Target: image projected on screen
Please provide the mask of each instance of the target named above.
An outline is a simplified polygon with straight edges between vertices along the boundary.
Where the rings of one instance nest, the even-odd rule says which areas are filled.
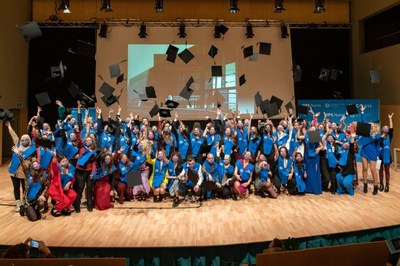
[[[206,50],[210,47],[198,45],[190,45],[178,44],[171,46],[168,44],[128,44],[128,107],[142,107],[149,109],[157,103],[161,108],[167,100],[171,100],[180,103],[176,109],[180,114],[194,111],[198,112],[214,110],[218,107],[224,110],[238,110],[240,107],[237,100],[236,67],[236,58],[226,58],[224,64],[214,66],[214,60],[208,55]],[[149,97],[146,93],[146,87],[154,87],[156,98]],[[193,56],[185,57],[182,52],[186,53],[185,49],[188,49]],[[213,73],[212,69],[217,69],[220,73]]]

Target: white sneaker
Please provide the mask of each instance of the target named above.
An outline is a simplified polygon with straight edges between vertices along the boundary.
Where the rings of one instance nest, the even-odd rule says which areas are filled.
[[[20,210],[21,205],[21,201],[20,200],[16,200],[16,212],[19,212]]]

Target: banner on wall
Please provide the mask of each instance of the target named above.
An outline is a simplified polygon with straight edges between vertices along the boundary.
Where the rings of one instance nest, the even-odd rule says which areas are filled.
[[[346,106],[349,105],[356,104],[358,109],[359,113],[354,115],[350,115],[346,117],[345,122],[347,124],[353,121],[361,121],[360,109],[360,105],[364,105],[366,107],[364,115],[366,122],[374,122],[380,120],[380,103],[379,99],[352,99],[330,100],[326,100],[322,99],[320,100],[298,100],[298,105],[311,107],[314,113],[320,112],[318,122],[322,122],[325,113],[327,118],[332,121],[339,123],[341,118],[346,114]],[[307,115],[300,114],[298,117],[311,121],[313,116],[310,113]]]

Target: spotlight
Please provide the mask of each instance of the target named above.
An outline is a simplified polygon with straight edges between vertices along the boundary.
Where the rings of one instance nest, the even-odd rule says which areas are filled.
[[[254,35],[252,26],[249,22],[246,27],[246,32],[245,36],[248,38],[253,38],[254,36]]]
[[[316,13],[320,13],[325,12],[325,1],[323,0],[315,0],[315,8],[313,12]]]
[[[187,35],[185,31],[185,24],[181,23],[179,27],[179,31],[177,35],[180,37],[178,38],[186,38]]]
[[[101,2],[102,4],[100,10],[104,12],[113,12],[113,10],[111,8],[111,0],[102,0]]]
[[[140,32],[138,34],[139,37],[142,38],[146,38],[148,34],[146,32],[146,26],[143,22],[142,25],[140,27]]]
[[[240,11],[238,7],[238,0],[230,0],[230,4],[229,13],[238,13]]]
[[[104,22],[105,23],[101,24],[100,29],[98,36],[101,38],[107,38],[107,33],[108,25]]]
[[[283,6],[283,0],[275,0],[275,11],[273,12],[278,13],[280,13],[286,9]]]
[[[163,5],[163,0],[155,0],[155,6],[154,11],[158,13],[160,13],[164,12]]]
[[[282,24],[281,27],[281,38],[285,38],[289,37],[287,26],[284,24]]]
[[[58,6],[58,10],[63,10],[63,14],[64,13],[68,14],[72,12],[69,9],[69,0],[61,0],[60,3],[59,8]]]

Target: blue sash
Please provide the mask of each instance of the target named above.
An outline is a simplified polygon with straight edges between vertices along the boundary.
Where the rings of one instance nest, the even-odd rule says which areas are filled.
[[[68,173],[66,174],[63,173],[62,170],[61,166],[58,166],[60,173],[62,188],[64,188],[66,184],[72,180],[74,176],[75,171],[75,167],[71,165],[70,166],[68,169]]]
[[[17,154],[15,153],[12,154],[12,159],[11,164],[9,169],[9,173],[13,175],[16,173],[19,166],[21,162],[20,161]],[[36,147],[33,145],[30,146],[30,147],[25,150],[21,153],[21,156],[23,159],[24,160],[31,156],[32,154],[36,152]]]
[[[43,149],[44,148],[40,148],[40,164],[42,169],[47,169],[50,163],[53,158],[53,154],[52,151]]]
[[[76,147],[70,142],[68,142],[65,147],[63,154],[64,152],[64,154],[68,159],[69,160],[75,157],[78,152],[79,151],[77,147]]]
[[[93,157],[91,156],[95,156],[96,154],[96,152],[93,152],[88,149],[85,146],[85,151],[79,158],[77,162],[77,166],[78,165],[82,167]]]
[[[264,135],[263,138],[263,154],[265,155],[269,155],[271,153],[274,141],[272,136]]]
[[[152,183],[152,187],[155,188],[159,188],[161,185],[164,179],[168,168],[168,164],[164,162],[163,161],[162,168],[160,166],[160,160],[156,159],[155,160],[154,171]]]

